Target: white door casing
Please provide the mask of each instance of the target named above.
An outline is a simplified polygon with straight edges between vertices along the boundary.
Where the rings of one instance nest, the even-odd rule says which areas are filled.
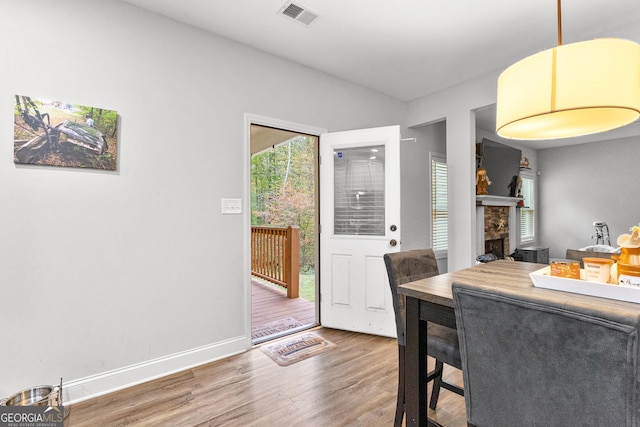
[[[321,226],[320,247],[320,321],[323,326],[378,335],[396,337],[395,320],[390,290],[383,258],[383,254],[400,251],[400,130],[398,125],[378,128],[356,130],[323,134],[320,138],[320,222]]]

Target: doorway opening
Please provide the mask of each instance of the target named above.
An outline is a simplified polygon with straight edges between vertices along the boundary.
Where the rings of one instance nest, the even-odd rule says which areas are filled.
[[[250,169],[251,221],[251,276],[252,306],[251,311],[252,343],[257,344],[313,327],[318,324],[318,223],[318,136],[257,124],[250,124],[251,164]]]

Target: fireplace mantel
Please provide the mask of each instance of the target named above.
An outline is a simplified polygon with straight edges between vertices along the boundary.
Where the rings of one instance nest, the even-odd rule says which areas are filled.
[[[486,195],[476,195],[476,206],[503,206],[516,207],[519,201],[524,199],[517,197]]]
[[[516,247],[519,223],[517,219],[517,204],[524,199],[517,197],[500,196],[488,195],[476,195],[476,255],[482,255],[485,251],[485,235],[484,212],[485,206],[489,207],[494,206],[509,208],[509,232],[508,243],[509,251],[513,252]]]

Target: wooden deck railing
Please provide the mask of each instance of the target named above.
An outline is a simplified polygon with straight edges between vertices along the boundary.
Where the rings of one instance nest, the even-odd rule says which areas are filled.
[[[253,275],[262,278],[287,289],[287,298],[297,298],[299,294],[299,228],[294,226],[284,227],[267,227],[251,226],[251,271]]]

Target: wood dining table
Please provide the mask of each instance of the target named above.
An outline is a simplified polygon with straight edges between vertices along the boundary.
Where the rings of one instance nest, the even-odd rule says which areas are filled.
[[[398,287],[398,292],[406,296],[406,341],[405,376],[405,402],[406,426],[440,426],[437,422],[428,418],[426,369],[427,341],[427,322],[433,322],[456,329],[456,324],[452,292],[452,283],[484,284],[501,287],[533,287],[529,274],[546,266],[541,264],[503,260],[488,263],[407,283]],[[559,292],[540,288],[540,292]]]

